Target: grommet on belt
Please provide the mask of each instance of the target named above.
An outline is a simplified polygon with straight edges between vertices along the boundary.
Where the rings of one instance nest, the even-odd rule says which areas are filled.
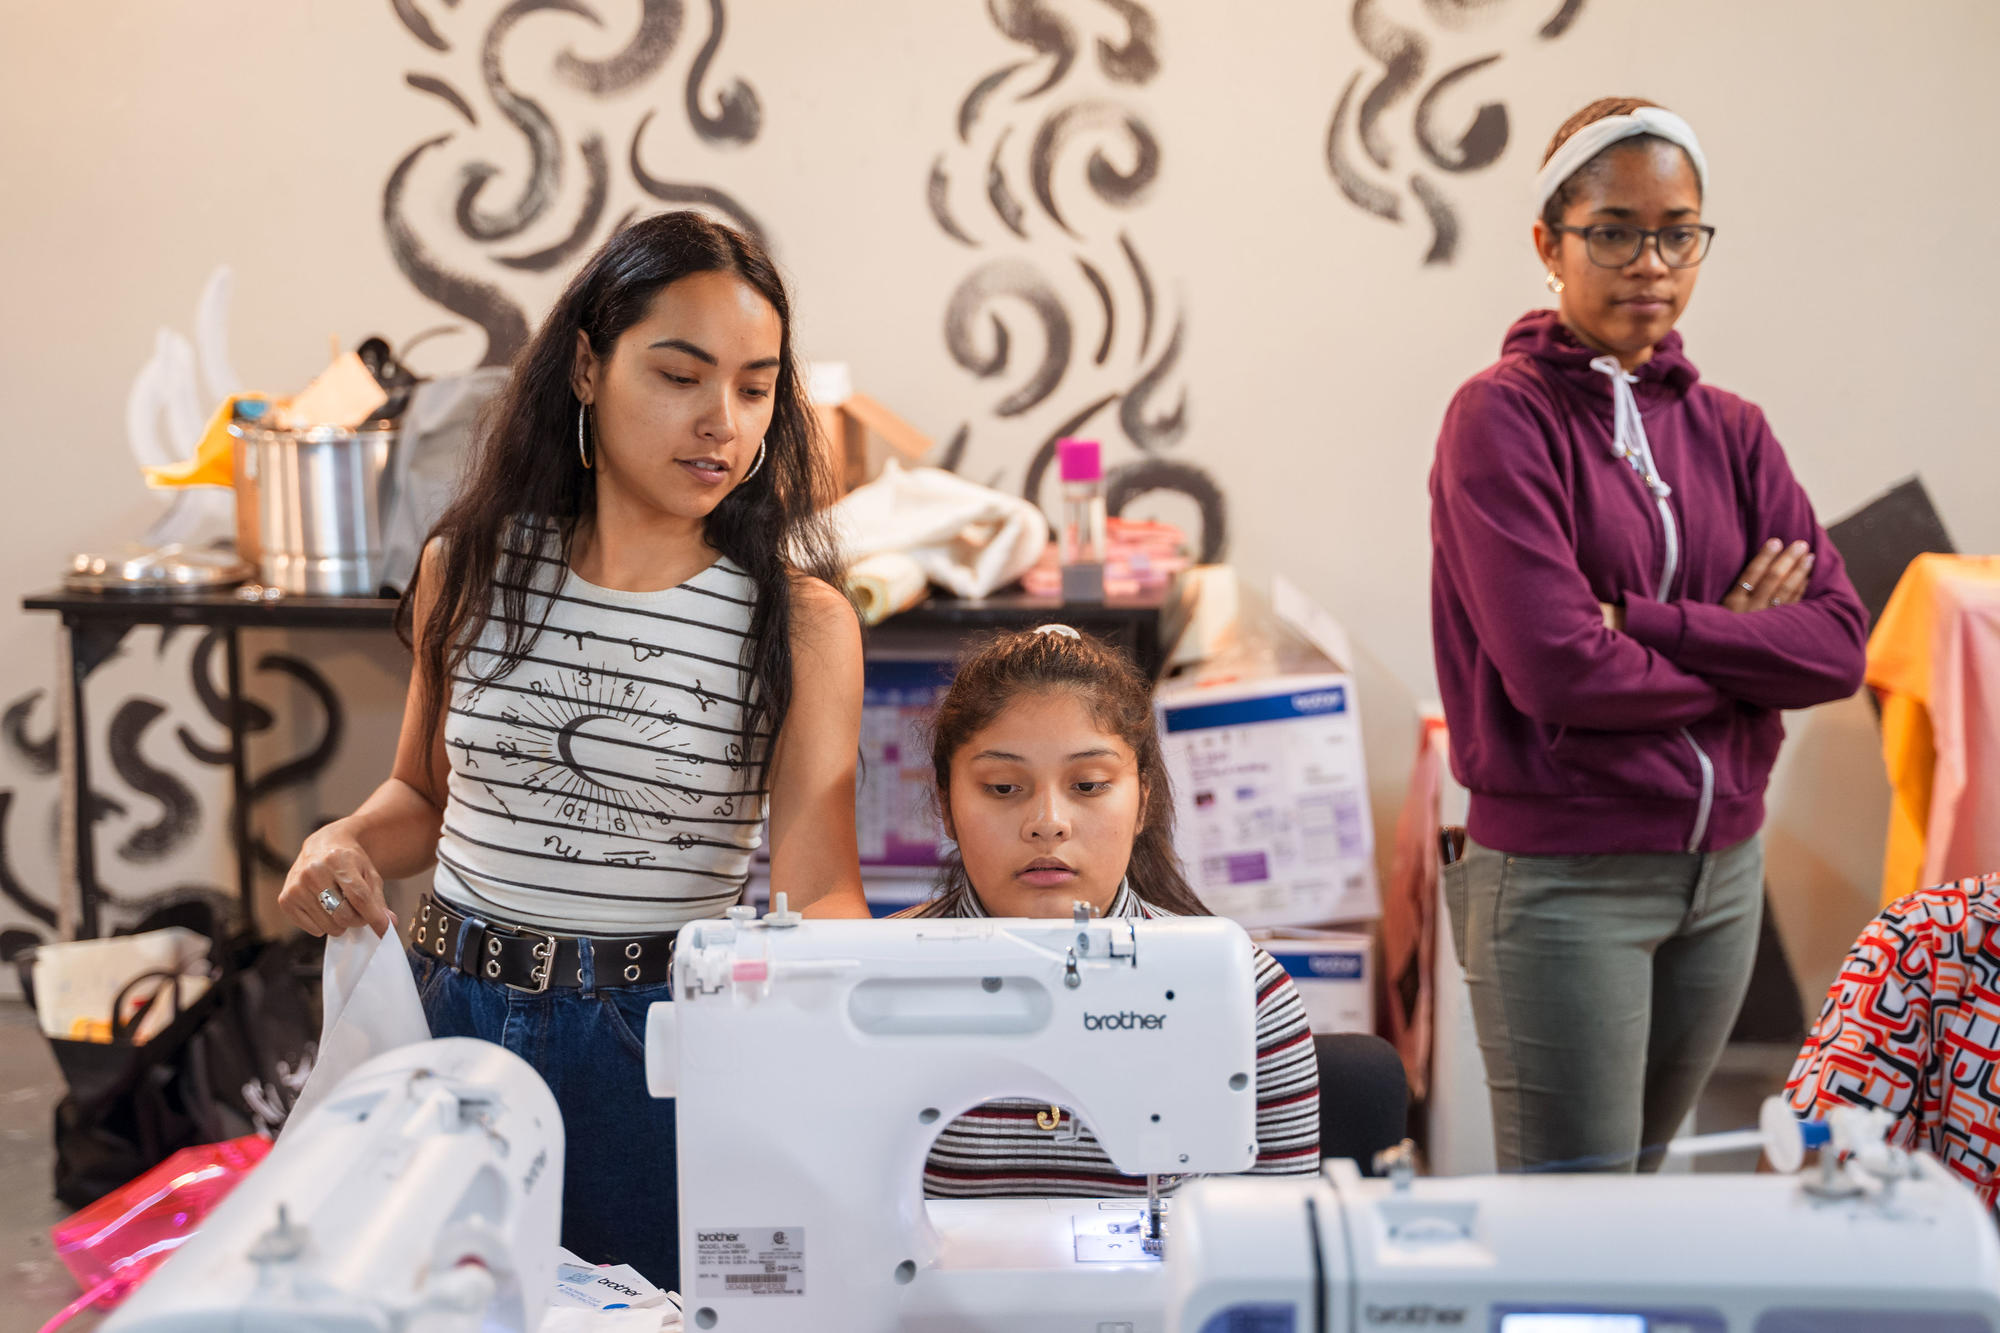
[[[427,928],[420,925],[415,934],[415,943],[420,946],[426,942]]]
[[[629,982],[637,979],[640,973],[639,967],[635,964],[627,966],[624,970],[625,979]]]
[[[497,958],[488,960],[485,966],[486,975],[490,978],[498,978],[501,968]]]
[[[628,959],[636,959],[640,957],[641,951],[641,945],[634,941],[626,946],[625,953]]]
[[[498,937],[489,936],[486,942],[489,955],[494,957],[498,957],[501,951],[501,943]]]

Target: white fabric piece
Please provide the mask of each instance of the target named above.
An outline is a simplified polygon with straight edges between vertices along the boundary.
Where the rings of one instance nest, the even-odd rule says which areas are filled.
[[[1674,143],[1685,150],[1693,164],[1704,199],[1708,189],[1707,163],[1691,125],[1674,113],[1658,107],[1641,107],[1628,114],[1606,117],[1581,128],[1562,144],[1535,177],[1535,213],[1539,215],[1553,194],[1581,167],[1610,145],[1631,137],[1649,133]]]
[[[932,582],[963,598],[981,598],[1017,579],[1041,558],[1050,537],[1047,520],[1035,505],[934,467],[906,468],[890,458],[877,478],[848,494],[830,511],[849,567],[878,552],[893,551],[910,556]]]
[[[325,1099],[346,1075],[377,1054],[431,1038],[403,942],[393,928],[379,938],[364,925],[327,940],[323,966],[323,1027],[312,1071],[286,1122],[280,1137]]]
[[[207,987],[206,968],[210,942],[186,928],[174,927],[136,934],[51,943],[36,949],[32,972],[38,1022],[46,1036],[63,1039],[87,1039],[77,1025],[111,1024],[113,1002],[127,983],[146,973],[176,973],[181,1006],[191,1005]],[[179,1008],[164,1000],[134,1033],[138,1042],[148,1039],[170,1024]],[[154,993],[162,983],[148,983],[135,987],[127,999],[127,1010]],[[96,1040],[109,1041],[108,1031]]]

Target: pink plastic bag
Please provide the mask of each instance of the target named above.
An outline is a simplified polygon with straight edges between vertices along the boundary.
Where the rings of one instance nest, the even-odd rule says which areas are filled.
[[[201,1222],[271,1150],[271,1140],[255,1134],[223,1142],[186,1148],[51,1228],[53,1246],[84,1292],[72,1311],[93,1303],[103,1310],[115,1307],[164,1260],[194,1235]]]

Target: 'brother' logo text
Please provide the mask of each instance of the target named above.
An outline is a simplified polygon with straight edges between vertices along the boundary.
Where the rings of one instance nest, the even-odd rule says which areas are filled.
[[[1163,1028],[1166,1015],[1162,1014],[1141,1014],[1131,1011],[1120,1013],[1097,1015],[1086,1012],[1083,1016],[1083,1023],[1086,1031],[1115,1030],[1158,1030]]]

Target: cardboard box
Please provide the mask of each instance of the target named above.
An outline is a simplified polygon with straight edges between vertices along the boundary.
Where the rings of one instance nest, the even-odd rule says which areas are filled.
[[[1365,933],[1278,929],[1251,932],[1253,940],[1270,953],[1292,979],[1302,999],[1314,1034],[1374,1032],[1372,938]]]
[[[824,500],[828,504],[880,473],[884,459],[895,456],[912,467],[932,450],[932,440],[880,402],[854,390],[851,372],[846,363],[814,363],[808,370],[808,396],[817,419],[819,440],[828,453],[828,469],[835,484],[835,493]]]
[[[1157,696],[1158,725],[1176,799],[1176,845],[1195,891],[1211,909],[1249,927],[1312,925],[1373,919],[1380,909],[1360,726],[1349,675],[1335,673],[1283,675],[1217,685],[1166,685]]]

